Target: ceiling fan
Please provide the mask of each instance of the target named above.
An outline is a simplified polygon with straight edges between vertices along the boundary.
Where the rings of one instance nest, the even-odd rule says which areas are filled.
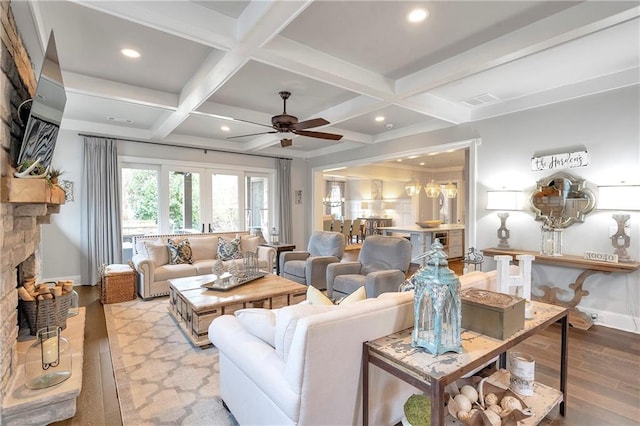
[[[273,116],[271,120],[272,124],[271,126],[265,124],[239,119],[233,119],[236,121],[240,121],[267,127],[274,130],[257,133],[230,137],[226,139],[231,139],[264,134],[277,133],[291,133],[303,136],[331,140],[340,140],[343,136],[337,134],[304,130],[311,128],[329,124],[328,121],[322,118],[316,118],[299,122],[297,117],[287,114],[286,109],[286,104],[287,100],[292,94],[287,91],[280,91],[279,94],[283,101],[283,114]],[[292,145],[292,139],[288,138],[282,138],[280,142],[282,147],[287,147]]]

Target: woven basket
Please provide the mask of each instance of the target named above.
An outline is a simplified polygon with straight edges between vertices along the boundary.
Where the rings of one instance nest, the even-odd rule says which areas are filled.
[[[69,310],[72,300],[72,293],[71,292],[51,299],[28,301],[19,300],[19,304],[27,320],[30,330],[30,334],[36,336],[38,330],[46,327],[57,326],[65,329]]]
[[[103,304],[117,303],[136,299],[136,292],[135,287],[136,277],[136,273],[131,263],[129,263],[130,271],[112,273],[108,272],[108,265],[103,265],[99,268],[100,280],[99,284],[100,288],[100,299]]]

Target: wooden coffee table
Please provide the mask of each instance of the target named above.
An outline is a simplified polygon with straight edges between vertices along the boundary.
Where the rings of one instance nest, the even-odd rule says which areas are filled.
[[[245,308],[266,308],[271,309],[298,303],[306,299],[306,286],[276,275],[269,274],[264,277],[235,288],[224,291],[219,291],[202,288],[201,285],[210,282],[214,279],[215,275],[205,275],[168,280],[170,297],[168,311],[180,327],[194,344],[201,347],[211,345],[208,336],[208,328],[213,319],[224,314],[231,314],[237,310]]]

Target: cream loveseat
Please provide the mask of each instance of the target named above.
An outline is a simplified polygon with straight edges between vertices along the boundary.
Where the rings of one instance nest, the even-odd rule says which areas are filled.
[[[413,292],[391,292],[345,306],[317,306],[303,303],[275,310],[249,309],[237,311],[235,315],[224,315],[212,321],[208,332],[209,340],[219,349],[220,396],[240,425],[362,425],[362,343],[414,326]],[[421,392],[375,366],[370,364],[370,400],[369,424],[387,425],[399,423],[403,415],[403,404],[411,394]],[[476,287],[486,289],[494,289],[496,285],[496,271],[486,273],[477,271],[460,277],[462,288]]]
[[[256,236],[250,236],[248,231],[242,232],[209,233],[189,234],[169,234],[134,237],[134,254],[132,261],[139,276],[137,286],[138,294],[144,299],[168,295],[168,280],[172,279],[213,273],[212,268],[218,257],[218,250],[219,238],[223,238],[225,242],[231,242],[237,235],[240,239],[239,249],[241,252],[250,251],[258,254],[259,269],[272,272],[275,260],[276,252],[273,248],[258,245],[262,240]],[[170,257],[168,245],[168,239],[177,240],[188,239],[192,255],[192,263],[170,264]],[[223,264],[226,270],[232,262],[242,263],[243,259],[223,260]]]

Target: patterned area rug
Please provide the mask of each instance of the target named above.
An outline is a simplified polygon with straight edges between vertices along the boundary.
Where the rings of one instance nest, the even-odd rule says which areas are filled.
[[[219,394],[219,363],[218,352],[215,347],[201,349],[191,344],[167,312],[168,297],[145,302],[140,300],[104,306],[109,342],[121,412],[124,425],[237,425],[236,421],[223,407]]]

